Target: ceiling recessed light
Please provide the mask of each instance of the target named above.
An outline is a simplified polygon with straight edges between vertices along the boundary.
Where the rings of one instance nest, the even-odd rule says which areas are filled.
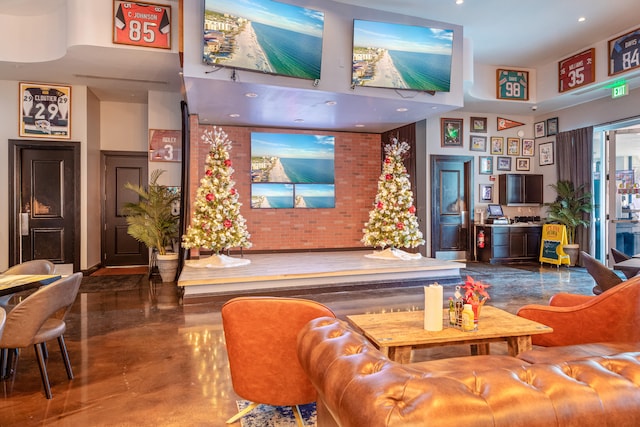
[[[408,108],[402,107],[398,108],[395,110],[399,112],[404,112],[408,111]]]
[[[578,20],[578,22],[585,22],[586,20],[586,18],[584,17],[579,17]]]
[[[325,105],[330,106],[336,105],[337,103],[337,101],[333,101],[333,100],[331,101],[327,101],[326,100]]]
[[[358,128],[362,128],[366,126],[363,124],[356,124],[355,127]]]
[[[229,114],[229,117],[233,118],[237,118],[240,117],[240,114],[236,113],[233,113]]]
[[[457,4],[459,5],[464,3],[464,0],[456,0],[456,4]]]
[[[294,120],[294,122],[299,123],[305,122],[304,121],[304,119],[298,118]]]
[[[257,93],[249,92],[244,94],[246,95],[245,96],[249,98],[254,98],[258,97],[258,94]]]

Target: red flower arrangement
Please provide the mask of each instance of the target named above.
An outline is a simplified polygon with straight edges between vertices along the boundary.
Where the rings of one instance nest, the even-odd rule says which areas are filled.
[[[464,291],[464,302],[469,304],[476,305],[483,305],[486,301],[490,299],[487,288],[491,286],[475,280],[471,277],[467,275],[465,283],[463,287]]]

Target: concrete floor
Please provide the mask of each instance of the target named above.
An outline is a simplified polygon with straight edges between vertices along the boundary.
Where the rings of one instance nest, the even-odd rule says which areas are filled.
[[[68,329],[65,335],[75,375],[71,382],[67,378],[57,345],[51,342],[48,366],[53,395],[50,401],[44,397],[33,348],[22,349],[14,377],[1,382],[0,411],[0,426],[223,426],[225,420],[236,412],[235,404],[236,396],[231,385],[220,315],[220,306],[229,297],[197,305],[181,306],[176,283],[159,283],[142,276],[131,286],[122,288],[127,276],[105,276],[91,279],[94,290],[84,291],[85,283],[67,320]],[[593,281],[583,268],[554,267],[529,264],[494,266],[470,262],[462,272],[463,279],[468,274],[491,285],[489,304],[514,313],[520,306],[531,303],[545,304],[550,296],[560,291],[592,295]],[[423,305],[423,288],[417,286],[406,288],[342,291],[290,296],[300,296],[319,301],[329,306],[340,317],[350,314],[388,310],[406,310]],[[414,352],[414,360],[465,355],[469,352],[468,346],[455,346]],[[492,343],[491,353],[504,354],[507,346]],[[454,292],[455,284],[445,284],[445,299]]]

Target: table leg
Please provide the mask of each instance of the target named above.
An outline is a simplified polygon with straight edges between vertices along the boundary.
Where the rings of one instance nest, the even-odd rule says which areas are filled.
[[[388,347],[388,356],[390,360],[403,364],[411,363],[411,354],[412,346],[399,346],[397,347]]]
[[[532,345],[531,336],[519,336],[517,337],[511,337],[507,338],[508,347],[508,351],[509,355],[514,357],[523,352],[532,349]]]
[[[489,355],[490,353],[490,347],[489,343],[481,343],[479,344],[472,344],[470,345],[471,349],[471,355]]]

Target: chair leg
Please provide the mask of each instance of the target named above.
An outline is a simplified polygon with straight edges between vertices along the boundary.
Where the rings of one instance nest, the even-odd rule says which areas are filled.
[[[59,335],[58,340],[59,346],[61,351],[64,363],[67,373],[68,379],[73,379],[74,377],[71,365],[63,335]]]
[[[253,402],[244,409],[242,410],[226,421],[227,424],[231,424],[237,421],[245,416],[255,408],[259,405],[259,403]]]
[[[292,407],[294,415],[295,418],[298,426],[301,427],[305,427],[302,415],[300,409],[298,405],[296,405]]]
[[[52,395],[46,367],[46,364],[41,343],[34,344],[34,346],[42,380],[43,386],[45,390],[45,394],[47,399],[51,399]]]
[[[5,379],[9,378],[12,374],[14,370],[14,366],[17,362],[19,355],[19,349],[9,349],[5,348],[0,350],[0,379]]]

